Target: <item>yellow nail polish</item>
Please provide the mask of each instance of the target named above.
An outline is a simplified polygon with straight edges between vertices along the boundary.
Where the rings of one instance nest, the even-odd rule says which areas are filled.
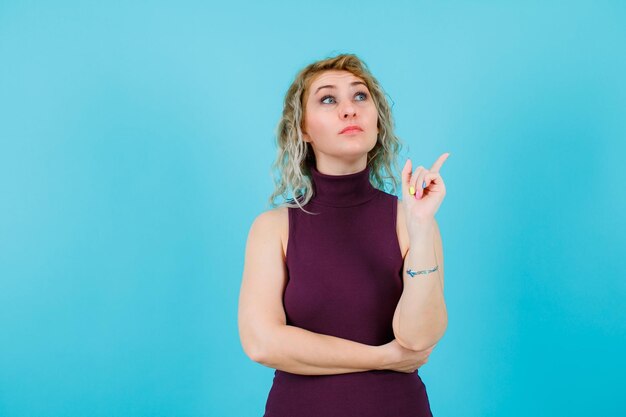
[[[415,191],[416,192],[414,187],[412,186],[410,186],[409,191],[410,195],[415,195]]]

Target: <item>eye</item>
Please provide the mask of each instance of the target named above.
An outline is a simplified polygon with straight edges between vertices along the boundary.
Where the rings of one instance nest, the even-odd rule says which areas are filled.
[[[362,101],[366,100],[368,96],[367,97],[367,93],[363,92],[359,92],[355,95],[359,95],[363,96],[363,100],[360,101]]]
[[[364,97],[360,100],[357,101],[363,101],[367,99],[368,97],[367,93],[363,92],[358,92],[354,95],[356,96],[360,96]],[[325,100],[329,99],[329,98],[334,100],[334,97],[331,95],[327,95],[323,97],[322,97],[320,101],[325,104],[332,104],[330,103],[325,103]]]

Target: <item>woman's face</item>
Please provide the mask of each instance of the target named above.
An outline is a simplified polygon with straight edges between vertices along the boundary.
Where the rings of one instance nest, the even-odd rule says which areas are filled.
[[[368,89],[362,79],[346,71],[329,70],[320,74],[314,79],[309,88],[304,117],[304,127],[303,132],[304,140],[311,143],[318,163],[318,168],[321,163],[327,167],[333,165],[338,167],[339,160],[357,163],[364,159],[366,163],[367,152],[373,149],[376,144],[378,131],[377,123],[378,117],[377,109]],[[359,129],[342,132],[347,126],[357,126]]]

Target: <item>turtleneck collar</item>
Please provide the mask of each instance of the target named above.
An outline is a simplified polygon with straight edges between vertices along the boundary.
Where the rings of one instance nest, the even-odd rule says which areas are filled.
[[[371,184],[369,179],[371,170],[369,165],[362,171],[350,174],[338,175],[331,175],[320,173],[314,165],[310,165],[310,169],[314,186],[315,193],[311,201],[314,201],[327,206],[342,207],[356,206],[372,199],[376,194],[377,189]]]

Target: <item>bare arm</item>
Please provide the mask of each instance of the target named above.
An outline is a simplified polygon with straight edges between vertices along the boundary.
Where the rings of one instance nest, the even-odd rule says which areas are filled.
[[[347,373],[378,369],[386,365],[384,351],[376,346],[372,346],[332,336],[315,333],[293,326],[287,325],[282,300],[287,274],[280,234],[288,221],[286,207],[265,212],[258,216],[251,226],[247,241],[243,277],[240,293],[238,319],[240,338],[245,353],[254,361],[269,367],[297,374],[316,375]]]
[[[403,273],[404,288],[393,318],[393,329],[398,342],[407,348],[416,350],[425,349],[437,343],[443,335],[447,326],[447,312],[444,299],[443,288],[443,253],[440,232],[436,221],[434,221],[432,232],[423,238],[414,240],[404,260]],[[434,265],[438,265],[438,270],[430,274],[410,276],[406,271],[410,268],[414,270],[431,269]],[[404,217],[403,213],[400,218]]]
[[[332,336],[315,333],[298,327],[288,325],[272,327],[264,353],[258,358],[257,362],[269,367],[297,374],[308,375],[318,375],[339,374],[366,371],[376,369],[382,369],[383,361],[382,353],[378,347],[364,344]]]

